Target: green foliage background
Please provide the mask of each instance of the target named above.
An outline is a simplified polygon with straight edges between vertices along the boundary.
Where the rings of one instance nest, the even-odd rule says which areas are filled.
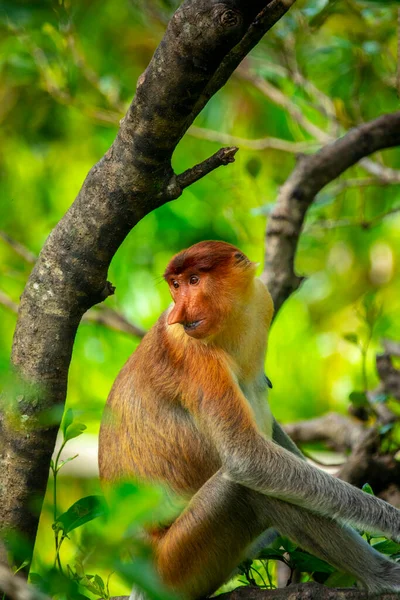
[[[36,2],[0,0],[0,172],[1,180],[0,229],[37,255],[49,233],[74,200],[89,169],[105,153],[116,135],[118,121],[133,96],[136,80],[145,69],[177,2],[170,0],[54,0]],[[373,294],[381,310],[374,326],[372,348],[368,356],[368,381],[371,388],[377,381],[373,358],[383,337],[400,338],[399,310],[400,216],[399,185],[374,185],[338,188],[337,181],[323,191],[309,213],[296,260],[296,270],[308,279],[284,306],[272,328],[266,370],[275,387],[269,396],[274,414],[283,422],[318,415],[330,410],[347,411],[349,393],[362,387],[359,349],[342,338],[351,331],[366,336],[360,306],[365,293]],[[396,86],[397,3],[311,0],[300,0],[254,51],[245,65],[275,87],[315,125],[335,137],[361,122],[398,109]],[[234,164],[216,171],[184,192],[181,198],[148,215],[130,234],[112,261],[109,276],[117,291],[106,303],[134,322],[148,329],[171,300],[160,276],[172,254],[202,239],[222,239],[237,245],[263,268],[265,223],[281,186],[295,165],[295,154],[274,150],[249,150],[243,142]],[[67,404],[88,427],[88,432],[96,435],[107,394],[118,371],[139,340],[88,322],[79,328],[70,372]],[[269,136],[295,142],[313,142],[311,135],[282,107],[268,99],[252,82],[236,74],[197,119],[196,126],[253,140]],[[32,266],[0,239],[0,290],[17,303]],[[223,144],[186,135],[174,155],[173,166],[179,173],[213,153]],[[1,304],[0,375],[6,378],[16,314]],[[65,509],[85,491],[96,494],[97,482],[73,484],[66,479],[60,481],[60,503]],[[382,151],[374,160],[394,169],[400,169],[400,150]],[[340,181],[372,178],[359,166],[344,175]],[[48,561],[48,535],[45,515],[39,552]],[[330,118],[315,108],[320,97],[330,97]],[[294,78],[299,71],[308,84]],[[308,151],[320,147],[315,141]]]

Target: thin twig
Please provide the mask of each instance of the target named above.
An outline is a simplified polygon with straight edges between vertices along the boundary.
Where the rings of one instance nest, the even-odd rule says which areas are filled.
[[[0,238],[9,246],[13,249],[15,253],[22,257],[24,260],[30,264],[34,264],[36,262],[36,258],[35,254],[28,249],[10,236],[4,231],[0,230]]]
[[[319,219],[309,223],[304,227],[303,231],[306,232],[317,227],[323,229],[334,229],[344,227],[357,227],[368,230],[380,224],[384,219],[400,212],[400,207],[396,207],[385,212],[379,214],[367,220],[354,220],[346,218],[336,220],[324,219]]]
[[[120,313],[110,308],[99,306],[88,311],[83,317],[83,321],[99,324],[113,330],[125,333],[142,338],[146,334],[146,330],[130,322]]]
[[[129,322],[124,316],[111,308],[98,306],[98,307],[89,310],[82,318],[82,322],[93,323],[101,325],[115,331],[126,333],[133,336],[142,338],[146,334],[145,330],[134,324]],[[0,290],[0,304],[12,312],[16,314],[18,313],[18,304],[13,301],[6,293]]]
[[[371,187],[376,186],[386,186],[390,184],[395,185],[400,182],[390,182],[372,177],[367,178],[351,178],[340,181],[334,185],[329,187],[329,193],[334,196],[335,196],[345,190],[351,188]]]
[[[235,161],[235,155],[238,151],[238,147],[226,147],[220,149],[210,157],[179,175],[176,176],[176,182],[181,190],[191,185],[212,171],[221,166],[225,166]]]
[[[1,290],[0,291],[0,305],[2,305],[11,311],[15,313],[19,312],[18,311],[18,304],[13,301],[6,293]]]
[[[311,149],[315,149],[320,144],[315,142],[295,142],[278,138],[269,137],[254,139],[248,139],[213,130],[203,128],[195,126],[191,126],[187,133],[191,136],[199,139],[226,144],[230,144],[242,148],[252,150],[260,150],[273,149],[295,154],[303,153]]]
[[[126,333],[141,338],[145,335],[146,331],[137,325],[130,322],[120,313],[115,310],[104,305],[100,304],[84,314],[82,321],[85,322],[97,323],[115,331]],[[5,242],[21,257],[30,264],[36,263],[36,256],[22,244],[14,239],[5,232],[0,230],[0,238]],[[7,294],[0,290],[0,304],[7,308],[13,312],[18,314],[18,304],[13,301]]]
[[[297,105],[284,94],[281,90],[264,79],[253,73],[248,67],[242,66],[237,72],[239,76],[253,84],[262,94],[275,104],[286,110],[293,120],[299,124],[305,131],[321,144],[326,145],[335,141],[335,138],[319,127],[307,119]],[[396,183],[400,182],[400,171],[381,165],[369,158],[363,158],[357,163],[366,171],[387,183]]]
[[[297,105],[288,98],[283,92],[263,78],[253,74],[248,68],[242,67],[237,70],[240,77],[252,83],[261,93],[275,104],[281,107],[308,133],[321,144],[329,143],[332,139],[330,135],[307,119]]]

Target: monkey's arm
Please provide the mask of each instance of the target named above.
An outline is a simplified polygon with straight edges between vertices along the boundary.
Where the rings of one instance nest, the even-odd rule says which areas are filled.
[[[285,448],[300,458],[305,460],[305,458],[301,451],[276,420],[273,416],[273,439],[276,443]]]
[[[257,428],[251,409],[237,384],[230,375],[229,370],[220,365],[219,393],[216,399],[215,390],[203,389],[203,393],[197,396],[196,406],[191,408],[199,425],[213,440],[219,452],[226,478],[259,492],[297,505],[322,515],[331,517],[374,533],[381,533],[400,542],[400,511],[385,502],[333,477],[300,459],[291,452],[272,441],[264,438]]]

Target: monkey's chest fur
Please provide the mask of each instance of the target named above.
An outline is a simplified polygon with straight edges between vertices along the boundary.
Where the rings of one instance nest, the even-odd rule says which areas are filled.
[[[121,479],[132,479],[157,482],[166,484],[174,491],[185,496],[192,496],[221,466],[219,456],[211,443],[196,427],[191,416],[182,406],[176,405],[171,406],[168,402],[157,401],[150,406],[143,398],[135,397],[131,403],[128,410],[116,400],[110,403],[113,412],[110,419],[102,425],[100,436],[99,463],[101,479],[108,481],[115,481]]]
[[[100,474],[103,481],[110,482],[122,479],[132,479],[162,483],[178,494],[187,498],[192,496],[221,466],[221,461],[215,446],[207,434],[199,428],[190,412],[179,401],[179,396],[171,400],[170,386],[158,378],[155,386],[151,365],[148,366],[146,386],[141,382],[135,381],[135,372],[130,369],[128,364],[120,373],[118,383],[111,392],[100,431],[99,446],[99,462]],[[267,436],[271,436],[272,420],[266,396],[265,378],[261,376],[256,384],[239,384],[251,407],[261,431]],[[137,384],[140,394],[135,389]]]

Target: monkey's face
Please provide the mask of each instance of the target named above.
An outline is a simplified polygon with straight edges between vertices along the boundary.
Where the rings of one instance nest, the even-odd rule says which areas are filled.
[[[168,325],[173,325],[178,323],[182,325],[187,335],[197,339],[202,339],[210,336],[216,333],[220,330],[222,324],[221,319],[221,311],[218,307],[219,303],[217,298],[214,295],[209,273],[193,273],[189,274],[185,273],[174,276],[168,281],[172,297],[174,301],[174,305],[168,315],[167,320]]]
[[[249,286],[255,276],[255,265],[237,248],[225,242],[215,241],[203,241],[173,256],[163,276],[169,285],[172,297],[175,303],[167,318],[168,325],[181,324],[188,335],[194,338],[201,339],[212,337],[219,333],[228,326],[240,311],[240,307],[245,304]]]

